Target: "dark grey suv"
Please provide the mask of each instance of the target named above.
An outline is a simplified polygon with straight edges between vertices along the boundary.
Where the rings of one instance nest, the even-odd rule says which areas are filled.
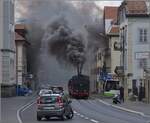
[[[65,118],[72,119],[73,115],[74,115],[73,112],[72,108],[70,102],[71,104],[71,100],[68,100],[68,98],[66,96],[58,94],[45,94],[43,95],[39,97],[38,96],[37,103],[37,120],[40,121],[44,116],[47,120],[48,119],[52,117],[60,117],[63,121]]]

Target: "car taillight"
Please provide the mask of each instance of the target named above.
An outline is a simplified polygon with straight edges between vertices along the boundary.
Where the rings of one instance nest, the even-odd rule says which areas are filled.
[[[41,104],[41,99],[40,96],[37,100],[37,104]]]
[[[59,107],[63,107],[63,102],[61,97],[57,97],[57,103]]]

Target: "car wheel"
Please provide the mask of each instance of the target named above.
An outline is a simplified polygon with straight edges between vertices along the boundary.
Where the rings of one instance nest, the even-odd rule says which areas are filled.
[[[65,113],[63,113],[61,117],[62,120],[64,121],[66,118]]]
[[[70,111],[69,115],[65,116],[69,119],[72,119],[74,115],[73,111],[71,109],[71,113]]]
[[[41,119],[41,117],[37,116],[37,120],[40,121]]]
[[[48,116],[45,117],[48,121],[50,117]]]

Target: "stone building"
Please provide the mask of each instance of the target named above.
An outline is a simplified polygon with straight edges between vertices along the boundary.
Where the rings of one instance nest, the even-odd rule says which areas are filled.
[[[0,79],[1,91],[1,95],[2,97],[7,96],[11,96],[15,95],[16,83],[16,63],[15,44],[15,40],[14,23],[14,0],[0,0]]]

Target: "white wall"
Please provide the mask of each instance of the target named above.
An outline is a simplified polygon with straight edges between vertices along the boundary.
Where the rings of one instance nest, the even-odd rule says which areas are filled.
[[[3,44],[3,2],[4,1],[0,0],[0,84],[2,81],[2,54],[1,50],[3,47],[2,48]]]
[[[15,60],[16,62],[15,58],[16,60],[15,53],[15,40],[14,33],[15,35],[14,30],[14,5],[12,1],[14,0],[0,0],[0,2],[4,2],[3,3],[3,6],[2,3],[0,5],[1,5],[0,7],[0,11],[3,13],[4,17],[3,15],[3,20],[0,19],[0,29],[3,29],[3,33],[0,34],[3,36],[3,40],[0,41],[2,42],[1,44],[2,48],[6,51],[0,54],[4,57],[1,57],[1,61],[3,61],[3,63],[1,63],[1,68],[2,66],[1,70],[3,69],[4,71],[4,68],[6,72],[5,73],[3,76],[4,80],[3,84],[7,84],[7,85],[11,84],[15,84],[16,82],[16,78],[15,71],[16,65]]]
[[[112,19],[105,19],[105,33],[107,34],[109,30],[109,29],[111,26]]]
[[[23,68],[22,70],[23,60],[23,48],[22,43],[17,43],[16,48],[17,48],[16,52],[17,50],[17,84],[22,85],[23,77],[22,79],[22,74]]]
[[[119,51],[115,51],[114,48],[114,44],[115,42],[119,42],[119,36],[117,37],[111,37],[110,41],[111,43],[111,73],[116,73],[114,71],[116,67],[116,66],[120,66],[120,56],[121,52]]]
[[[132,36],[131,38],[133,43],[132,44],[132,54],[133,58],[132,56],[133,66],[132,65],[133,72],[133,79],[137,79],[138,80],[142,78],[143,78],[143,69],[139,67],[139,59],[138,61],[135,57],[135,53],[138,52],[150,52],[150,20],[145,18],[136,18],[134,19],[129,19],[129,24],[128,28],[129,32],[128,35]],[[146,44],[142,43],[142,44],[140,43],[139,42],[139,36],[138,29],[140,28],[147,28],[148,30],[148,43],[144,43]],[[130,35],[130,30],[133,33],[131,34]],[[150,57],[149,60],[146,60],[150,62]]]

